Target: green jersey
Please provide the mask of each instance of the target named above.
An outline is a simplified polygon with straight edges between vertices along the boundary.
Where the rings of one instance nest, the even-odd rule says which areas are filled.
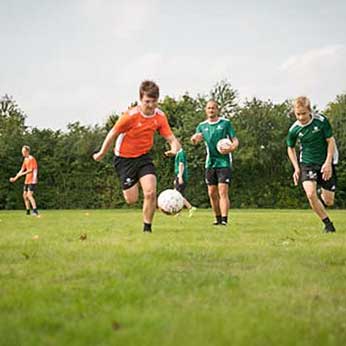
[[[184,167],[183,174],[183,181],[186,183],[188,179],[188,173],[187,160],[185,151],[181,148],[178,152],[175,157],[175,176],[178,176],[179,174],[179,164],[182,163],[183,163]]]
[[[332,129],[328,120],[323,114],[313,114],[311,119],[307,124],[303,125],[298,121],[295,122],[288,131],[287,142],[287,147],[295,147],[297,141],[300,145],[300,163],[315,165],[321,165],[326,161],[328,144],[326,140],[327,139],[332,137]],[[334,162],[335,165],[337,162],[337,150],[335,147]]]
[[[229,138],[231,139],[235,137],[235,131],[229,119],[220,118],[215,122],[211,122],[207,120],[201,123],[197,126],[196,133],[201,133],[203,136],[207,151],[207,154],[205,166],[207,168],[230,168],[232,163],[232,158],[231,154],[222,155],[217,149],[217,145],[218,141],[224,138]]]

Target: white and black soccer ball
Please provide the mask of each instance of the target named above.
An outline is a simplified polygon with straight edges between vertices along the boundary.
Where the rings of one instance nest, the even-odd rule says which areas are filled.
[[[158,197],[158,206],[160,210],[166,214],[170,215],[174,215],[180,212],[182,209],[184,205],[184,201],[183,197],[179,191],[171,189],[167,189],[160,193]]]
[[[230,139],[228,138],[223,138],[219,140],[217,144],[217,149],[221,154],[221,150],[223,149],[227,149],[231,147],[232,143]]]

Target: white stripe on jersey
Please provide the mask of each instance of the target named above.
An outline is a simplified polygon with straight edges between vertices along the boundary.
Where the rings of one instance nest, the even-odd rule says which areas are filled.
[[[114,154],[117,156],[121,155],[120,154],[120,151],[121,145],[126,134],[127,133],[120,133],[116,141],[116,142],[114,150]]]
[[[36,184],[37,182],[38,169],[34,169],[33,172],[32,184]]]

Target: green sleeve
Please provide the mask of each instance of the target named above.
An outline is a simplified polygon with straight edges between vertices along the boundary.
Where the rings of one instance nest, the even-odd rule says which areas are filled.
[[[228,136],[229,134],[230,138],[232,138],[236,137],[236,134],[234,129],[230,121],[229,120],[228,132]]]
[[[199,124],[196,129],[195,133],[202,133],[202,129],[201,124]]]
[[[331,138],[333,135],[332,129],[328,119],[326,117],[325,120],[323,122],[323,133],[325,137],[326,138]]]
[[[177,164],[178,163],[182,162],[182,152],[179,152],[176,157]]]
[[[295,147],[297,139],[297,138],[296,134],[291,131],[289,131],[287,137],[286,142],[288,147]]]
[[[186,155],[186,154],[184,150],[182,152],[182,161],[185,165],[186,160],[187,162]]]

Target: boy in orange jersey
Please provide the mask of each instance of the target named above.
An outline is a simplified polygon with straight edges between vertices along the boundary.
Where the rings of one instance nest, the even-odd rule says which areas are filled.
[[[99,152],[95,153],[92,157],[97,161],[101,160],[105,155],[116,139],[114,151],[114,163],[115,169],[120,179],[124,197],[128,204],[135,203],[138,199],[139,190],[138,185],[142,188],[144,198],[143,207],[143,232],[150,232],[153,218],[156,208],[156,189],[157,183],[155,169],[151,158],[149,152],[153,145],[154,139],[154,134],[157,130],[161,136],[170,144],[170,150],[165,152],[165,156],[175,156],[181,146],[179,142],[172,132],[165,115],[161,110],[157,108],[159,96],[159,88],[153,81],[145,81],[141,83],[139,91],[140,101],[140,105],[129,110],[122,114],[122,115],[107,135]]]
[[[36,159],[30,154],[30,147],[26,145],[22,147],[22,155],[24,159],[21,169],[16,176],[9,179],[12,183],[16,182],[20,177],[26,175],[25,179],[23,193],[23,197],[26,209],[26,214],[30,216],[30,203],[33,210],[33,215],[38,216],[38,212],[35,199],[33,195],[36,189],[38,173],[38,167]]]

